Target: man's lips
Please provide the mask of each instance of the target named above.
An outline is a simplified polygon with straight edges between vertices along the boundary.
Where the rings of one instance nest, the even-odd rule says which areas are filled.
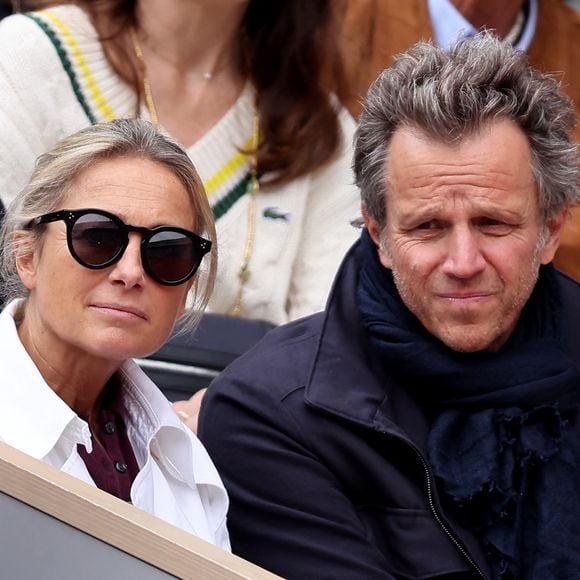
[[[447,299],[458,300],[463,300],[478,299],[490,297],[494,293],[485,291],[472,291],[470,292],[455,292],[437,293],[438,297]]]
[[[148,318],[145,312],[133,306],[111,303],[95,303],[90,305],[91,307],[113,314],[117,314],[121,316],[126,315],[134,316],[142,319],[147,320]]]

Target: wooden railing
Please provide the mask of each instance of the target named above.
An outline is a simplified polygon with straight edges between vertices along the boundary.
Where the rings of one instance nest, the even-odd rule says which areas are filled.
[[[278,577],[242,559],[220,549],[108,494],[0,442],[0,559],[3,578],[53,578],[61,580],[102,578],[130,580],[137,579],[177,578],[211,580],[247,579],[274,580]]]

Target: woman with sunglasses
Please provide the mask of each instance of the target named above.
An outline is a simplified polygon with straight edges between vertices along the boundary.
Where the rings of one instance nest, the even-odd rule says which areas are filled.
[[[185,151],[145,121],[123,120],[91,126],[61,141],[52,151],[40,157],[29,183],[8,207],[0,233],[0,286],[8,303],[0,315],[0,440],[226,549],[230,549],[226,527],[227,496],[217,473],[202,444],[180,421],[163,395],[131,359],[151,354],[167,339],[177,321],[192,328],[207,303],[215,275],[215,233],[212,214],[199,178]]]

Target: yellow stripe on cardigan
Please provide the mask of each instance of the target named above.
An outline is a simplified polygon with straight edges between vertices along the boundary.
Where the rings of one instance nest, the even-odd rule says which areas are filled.
[[[70,30],[62,20],[51,11],[44,11],[43,14],[51,21],[61,34],[63,39],[70,49],[75,61],[97,107],[100,111],[106,121],[114,120],[116,116],[108,104],[104,96],[100,90],[92,74],[84,56]]]
[[[59,18],[51,11],[45,10],[44,14],[54,25],[58,29],[71,51],[80,70],[82,76],[91,92],[94,101],[104,117],[106,121],[114,120],[116,117],[99,88],[73,35],[63,21]],[[211,197],[215,191],[229,179],[234,172],[246,162],[248,155],[239,151],[220,169],[203,183],[208,197]],[[249,139],[246,143],[243,148],[248,149],[252,143],[252,139]]]
[[[238,152],[221,168],[212,176],[205,181],[204,185],[208,198],[210,198],[220,186],[228,180],[234,172],[246,162],[248,155],[242,152]],[[248,149],[251,145],[253,139],[249,139],[242,149]]]

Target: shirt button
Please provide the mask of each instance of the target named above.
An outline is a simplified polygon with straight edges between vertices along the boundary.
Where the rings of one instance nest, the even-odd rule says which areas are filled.
[[[115,431],[115,426],[113,422],[111,421],[107,421],[104,425],[104,429],[107,434],[113,434]]]
[[[127,470],[127,465],[124,463],[119,461],[115,463],[115,469],[120,473],[125,473]]]

